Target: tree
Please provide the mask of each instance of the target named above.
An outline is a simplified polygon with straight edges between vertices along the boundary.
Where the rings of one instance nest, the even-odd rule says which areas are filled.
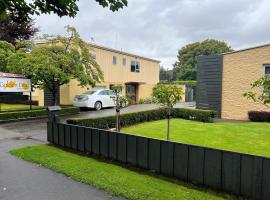
[[[181,48],[178,52],[177,58],[177,62],[174,65],[173,71],[176,76],[177,80],[196,80],[196,74],[197,62],[196,57],[202,55],[206,55],[219,54],[227,52],[232,51],[231,47],[226,43],[224,41],[220,41],[212,39],[208,39],[201,42],[197,42],[189,44]]]
[[[166,69],[168,70],[166,70],[162,65],[160,69],[160,73],[159,77],[160,81],[170,82],[173,81],[173,73],[172,75],[173,71],[171,70]]]
[[[0,41],[0,71],[2,72],[6,72],[7,68],[7,65],[9,56],[13,55],[15,52],[15,47],[11,44],[5,41]]]
[[[154,101],[160,104],[165,108],[167,115],[167,140],[170,140],[170,121],[172,110],[175,104],[181,100],[182,99],[181,94],[182,96],[182,92],[181,88],[176,85],[168,84],[157,84],[153,89],[153,95]]]
[[[88,44],[81,39],[75,28],[67,26],[67,30],[70,35],[69,37],[57,36],[45,36],[44,40],[48,42],[46,44],[33,47],[32,52],[27,54],[18,53],[9,58],[8,63],[8,69],[13,72],[22,74],[31,79],[35,87],[46,89],[52,93],[53,99],[53,103],[55,106],[57,102],[56,99],[58,90],[60,86],[68,83],[72,79],[78,80],[80,86],[94,86],[97,82],[101,82],[103,79],[103,74],[100,67],[92,57]]]
[[[5,0],[0,2],[0,17],[7,13],[9,13],[12,19],[17,22],[25,22],[30,20],[30,15],[36,14],[37,15],[54,13],[61,17],[64,16],[75,17],[79,9],[77,4],[79,0],[34,0],[30,1],[24,0]],[[127,5],[127,0],[94,0],[99,4],[104,7],[108,7],[112,11],[117,11]]]
[[[120,112],[121,108],[125,107],[125,106],[127,103],[128,102],[127,98],[121,95],[122,87],[122,85],[114,85],[112,88],[114,94],[115,95],[111,97],[113,100],[115,105],[116,111],[116,131],[120,132]]]
[[[256,90],[255,92],[253,91],[249,91],[244,93],[243,96],[256,102],[260,103],[269,108],[270,108],[269,103],[270,105],[270,75],[264,75],[264,76],[257,80],[251,84],[251,88],[252,90]]]
[[[32,37],[38,32],[38,28],[34,27],[34,23],[33,20],[30,20],[25,22],[19,23],[14,21],[9,17],[11,16],[7,16],[2,20],[0,20],[0,40],[3,40],[13,44],[14,45],[16,45],[16,41],[18,40],[22,41],[23,40],[28,40]]]

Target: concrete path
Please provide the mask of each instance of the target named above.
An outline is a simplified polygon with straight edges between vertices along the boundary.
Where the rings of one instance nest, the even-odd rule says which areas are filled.
[[[109,108],[107,109],[103,109],[99,111],[92,110],[88,111],[82,112],[80,114],[64,117],[63,116],[63,120],[68,119],[66,118],[71,118],[90,117],[100,117],[114,115],[115,113],[115,109],[113,108]],[[140,104],[138,105],[132,105],[125,108],[121,109],[121,113],[129,113],[142,111],[155,109],[159,108],[159,105],[155,104]],[[194,108],[195,106],[195,102],[185,102],[183,103],[179,103],[174,107],[179,108]]]

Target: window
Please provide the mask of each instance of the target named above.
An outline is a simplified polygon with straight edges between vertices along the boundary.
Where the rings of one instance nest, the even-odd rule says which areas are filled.
[[[126,58],[123,58],[122,62],[123,66],[126,66]]]
[[[265,65],[263,66],[264,68],[264,74],[270,74],[270,63],[269,65]]]
[[[96,54],[92,53],[91,54],[92,59],[96,60]]]
[[[140,72],[140,62],[138,61],[131,61],[131,72],[138,72],[136,73]]]
[[[117,63],[117,57],[115,56],[113,56],[113,64],[116,65]]]
[[[99,95],[109,95],[108,90],[103,90],[99,92]]]

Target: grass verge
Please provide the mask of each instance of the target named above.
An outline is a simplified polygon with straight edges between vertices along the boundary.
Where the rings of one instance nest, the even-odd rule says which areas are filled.
[[[139,171],[133,169],[129,169],[110,163],[65,151],[58,148],[46,145],[37,145],[35,146],[30,146],[17,149],[11,151],[11,154],[28,161],[40,164],[57,172],[62,173],[76,180],[92,185],[97,188],[105,190],[111,195],[122,196],[128,199],[137,200],[171,200],[175,199],[188,200],[207,200],[230,199],[237,199],[234,197],[221,195],[204,189],[199,189],[190,185],[185,184],[175,180],[168,179],[163,177],[155,176],[151,173]]]
[[[170,137],[172,141],[180,142],[197,145],[245,153],[270,157],[270,123],[254,122],[224,122],[206,123],[187,120],[181,119],[171,119],[171,132]],[[143,136],[161,139],[166,139],[167,120],[160,120],[159,121],[149,122],[139,124],[122,129],[122,132],[130,133]]]

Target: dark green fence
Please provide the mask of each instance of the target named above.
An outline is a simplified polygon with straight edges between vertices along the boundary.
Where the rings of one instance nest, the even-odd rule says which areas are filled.
[[[48,131],[47,136],[50,143],[82,152],[95,154],[106,158],[130,164],[148,170],[152,170],[164,175],[177,178],[184,181],[200,185],[204,185],[219,190],[238,195],[242,195],[256,199],[270,200],[270,159],[268,158],[209,148],[172,142],[132,135],[108,131],[100,129],[64,124],[48,123]]]

